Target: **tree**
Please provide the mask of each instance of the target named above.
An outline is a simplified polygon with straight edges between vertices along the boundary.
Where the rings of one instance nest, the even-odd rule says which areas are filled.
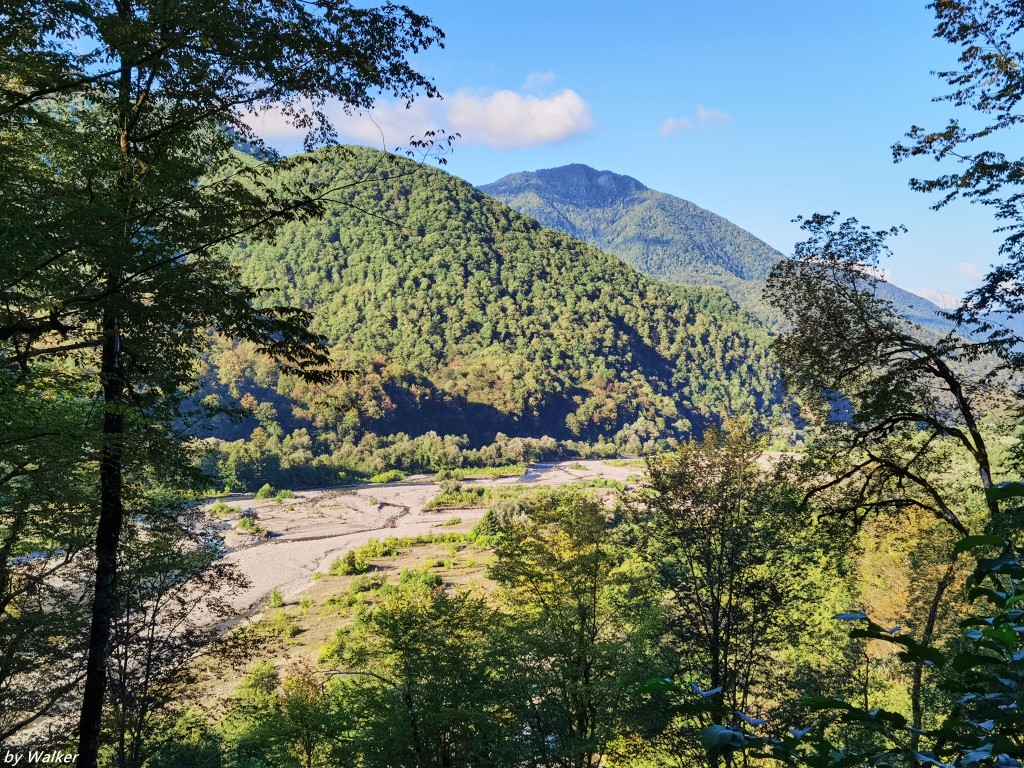
[[[965,580],[974,601],[985,603],[962,622],[962,644],[946,653],[874,623],[862,613],[840,617],[859,625],[849,634],[893,645],[906,659],[928,665],[943,677],[952,702],[934,726],[923,730],[898,712],[866,707],[828,696],[810,696],[805,704],[820,716],[809,727],[764,729],[764,723],[709,727],[702,734],[703,742],[727,753],[774,760],[790,766],[804,765],[822,768],[854,765],[1019,766],[1024,755],[1020,708],[1024,695],[1024,651],[1020,633],[1014,630],[1021,617],[1019,604],[1024,584],[1024,563],[1009,542],[996,535],[961,538],[954,551],[954,558],[963,551],[1002,548],[994,557],[979,557],[973,572]],[[858,744],[853,734],[861,731],[873,735],[873,740]]]
[[[104,729],[107,761],[118,768],[143,768],[163,747],[162,740],[168,738],[165,726],[180,721],[182,713],[175,710],[175,704],[188,698],[188,690],[196,679],[197,661],[215,658],[217,666],[228,667],[251,647],[244,634],[225,636],[223,626],[236,615],[229,596],[247,583],[233,567],[220,561],[224,548],[222,538],[198,506],[166,493],[156,493],[144,501],[145,524],[127,529],[120,559],[118,605],[112,623]]]
[[[541,765],[591,766],[608,755],[619,738],[635,734],[652,734],[660,714],[643,691],[645,681],[663,674],[668,665],[658,642],[663,625],[659,591],[637,563],[624,562],[607,510],[594,498],[576,491],[545,496],[521,506],[495,510],[491,517],[497,533],[496,560],[489,575],[508,591],[506,599],[517,619],[516,657],[521,690],[520,699],[526,707],[522,723],[529,759]]]
[[[449,595],[430,572],[405,571],[398,587],[388,589],[377,604],[358,613],[352,627],[340,629],[322,659],[338,666],[332,673],[340,678],[337,693],[349,702],[362,726],[353,747],[364,765],[434,767],[487,765],[500,764],[518,738],[515,727],[508,727],[515,703],[509,695],[514,661],[506,646],[507,623],[481,596],[464,591]]]
[[[93,475],[85,466],[67,460],[82,456],[89,444],[83,438],[90,419],[88,405],[71,397],[57,398],[47,391],[54,378],[50,372],[39,370],[30,375],[10,376],[8,371],[0,371],[0,423],[4,426],[0,446],[0,743],[9,743],[14,735],[43,718],[67,714],[67,706],[81,680],[82,637],[89,620],[81,587],[89,573],[79,554],[88,546],[92,533]]]
[[[948,545],[961,536],[1004,525],[994,491],[997,471],[982,420],[990,414],[1004,415],[1011,402],[1006,379],[991,359],[977,356],[976,343],[953,332],[938,338],[903,318],[894,306],[876,295],[879,257],[887,253],[886,240],[899,230],[874,231],[852,219],[840,221],[837,215],[816,214],[801,223],[810,238],[798,244],[793,258],[779,263],[769,277],[766,299],[784,315],[789,325],[773,344],[790,392],[799,397],[803,415],[811,422],[814,435],[806,463],[818,476],[808,492],[833,513],[860,521],[869,515],[920,509],[944,524]],[[925,616],[922,642],[932,643],[944,594],[955,578],[953,564],[946,562]],[[920,726],[923,715],[921,695],[923,666],[915,670],[912,698],[914,723]],[[966,489],[946,476],[951,463],[965,464],[977,480]]]
[[[239,695],[228,719],[233,765],[253,767],[269,765],[291,768],[327,768],[340,764],[343,745],[350,740],[346,727],[350,718],[346,704],[338,692],[325,685],[325,677],[312,669],[297,669],[281,684],[271,662],[263,662],[257,665],[239,688]]]
[[[327,358],[299,312],[282,307],[257,307],[256,294],[243,287],[220,246],[238,239],[261,237],[285,220],[317,214],[332,189],[274,184],[266,174],[276,166],[309,163],[309,158],[278,160],[245,120],[271,108],[307,132],[307,146],[333,141],[334,133],[323,107],[333,97],[347,110],[367,108],[379,89],[409,100],[419,91],[435,96],[435,88],[406,61],[406,55],[440,42],[441,33],[428,19],[394,3],[368,9],[330,2],[149,3],[113,0],[80,4],[44,0],[2,5],[0,63],[6,76],[0,94],[0,151],[11,164],[0,179],[0,203],[12,213],[12,247],[3,253],[3,315],[0,332],[6,375],[17,378],[35,365],[77,357],[91,375],[92,395],[101,403],[102,418],[92,445],[99,491],[91,622],[79,732],[81,766],[94,767],[98,750],[110,631],[117,603],[117,558],[128,513],[144,484],[159,480],[183,483],[188,460],[168,461],[181,445],[173,425],[182,418],[197,355],[205,348],[209,330],[252,341],[278,359],[284,370],[325,380]],[[248,155],[234,150],[244,140]]]
[[[1002,232],[1009,233],[999,251],[1006,261],[989,272],[981,287],[970,292],[955,316],[962,322],[982,322],[981,331],[991,331],[989,349],[1012,359],[1018,336],[998,323],[1000,311],[1019,316],[1024,310],[1024,202],[1024,159],[994,149],[993,138],[1004,132],[1013,133],[1024,121],[1019,105],[1024,94],[1024,51],[1019,49],[1021,32],[1024,28],[1024,11],[1019,3],[1008,0],[936,0],[929,4],[937,19],[935,35],[960,48],[960,68],[936,73],[954,90],[935,99],[972,112],[979,120],[975,125],[952,117],[942,130],[933,131],[914,125],[907,134],[908,142],[893,145],[894,159],[898,162],[917,156],[929,156],[938,161],[954,161],[961,169],[929,179],[912,178],[910,188],[927,193],[945,193],[933,207],[940,209],[959,197],[993,207]]]
[[[772,344],[791,392],[800,397],[802,410],[824,437],[816,450],[830,455],[828,488],[857,478],[860,483],[851,506],[862,511],[916,506],[928,511],[963,536],[973,523],[933,478],[939,446],[951,444],[969,457],[982,490],[993,487],[993,460],[981,425],[983,416],[1007,404],[1005,381],[993,370],[963,364],[972,358],[975,344],[952,332],[943,337],[932,336],[900,315],[893,304],[876,296],[879,256],[888,253],[885,241],[899,230],[874,231],[851,218],[841,222],[837,214],[815,214],[800,225],[811,236],[797,245],[794,258],[779,263],[769,276],[766,299],[784,315],[790,327]],[[989,500],[988,511],[997,517],[998,503]]]
[[[771,702],[780,703],[780,680],[772,681],[776,653],[794,643],[801,621],[797,607],[805,598],[807,572],[813,559],[809,513],[801,504],[802,494],[781,468],[767,472],[757,464],[761,451],[743,430],[707,430],[703,442],[689,441],[670,453],[649,458],[650,487],[634,499],[629,509],[634,548],[653,569],[670,597],[669,631],[680,662],[677,679],[698,686],[717,707],[712,721],[722,724],[762,715]],[[692,726],[681,740],[683,750],[694,743]],[[711,752],[702,757],[717,765],[721,755]]]

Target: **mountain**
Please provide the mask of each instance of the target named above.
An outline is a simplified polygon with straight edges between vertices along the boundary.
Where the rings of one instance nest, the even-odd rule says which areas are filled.
[[[446,172],[363,147],[323,153],[300,173],[312,173],[325,190],[334,188],[322,218],[286,224],[272,240],[239,247],[234,257],[245,283],[268,292],[267,300],[302,307],[312,313],[314,328],[328,338],[338,364],[358,374],[322,392],[278,374],[245,345],[217,347],[212,356],[216,395],[248,395],[253,425],[263,405],[264,421],[276,422],[286,431],[308,427],[322,443],[312,451],[337,451],[342,443],[398,432],[467,435],[473,444],[488,444],[498,434],[623,442],[636,435],[685,436],[736,412],[780,412],[782,395],[767,358],[765,332],[719,290],[663,284],[639,273],[618,259],[518,212]]]
[[[680,198],[648,188],[634,178],[577,164],[557,168],[509,174],[496,182],[478,187],[483,192],[538,220],[543,225],[563,231],[618,257],[647,275],[677,283],[721,287],[749,310],[773,326],[777,318],[773,310],[762,303],[761,292],[772,266],[784,256],[750,233],[718,215]],[[936,332],[946,332],[952,324],[938,316],[939,306],[889,283],[881,283],[878,292],[912,320]]]
[[[683,282],[699,278],[703,284],[764,279],[780,255],[770,246],[727,220],[688,201],[648,188],[634,178],[578,164],[558,168],[513,174],[478,189],[549,227],[563,231],[617,256],[647,275]]]

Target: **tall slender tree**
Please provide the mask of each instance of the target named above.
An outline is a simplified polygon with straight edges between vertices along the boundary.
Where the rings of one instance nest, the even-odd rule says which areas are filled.
[[[208,331],[251,340],[276,357],[286,371],[321,380],[328,378],[327,358],[300,311],[257,305],[257,296],[243,286],[220,246],[240,239],[262,237],[282,221],[317,214],[330,188],[276,185],[267,174],[277,166],[313,161],[308,157],[278,160],[250,126],[253,116],[270,109],[306,132],[307,148],[334,141],[335,133],[326,113],[330,99],[347,111],[368,108],[379,90],[410,101],[416,93],[437,95],[433,85],[407,62],[406,55],[441,42],[442,34],[429,20],[398,4],[365,9],[341,2],[95,0],[87,3],[42,0],[0,4],[0,152],[11,165],[0,179],[0,203],[12,213],[4,256],[0,340],[5,376],[15,383],[39,365],[63,364],[73,353],[92,385],[88,395],[100,405],[88,453],[65,456],[69,463],[94,461],[96,482],[95,573],[79,735],[81,766],[96,766],[120,545],[133,503],[155,482],[183,483],[190,465],[176,430]],[[242,140],[249,153],[235,149]]]
[[[798,244],[794,258],[778,264],[769,278],[765,296],[786,318],[790,327],[773,344],[790,390],[800,398],[803,414],[813,424],[814,438],[808,454],[808,466],[816,467],[818,480],[809,493],[829,500],[821,505],[859,521],[867,516],[913,509],[932,515],[946,528],[950,540],[1003,525],[998,501],[990,494],[998,474],[983,421],[987,414],[1003,412],[1012,403],[1012,392],[999,366],[976,356],[976,343],[953,332],[939,338],[903,318],[893,304],[876,296],[879,257],[889,252],[885,241],[899,230],[875,230],[834,214],[817,214],[802,222],[809,239]],[[923,623],[922,641],[932,643],[944,595],[956,576],[950,562],[938,580]],[[944,475],[952,460],[967,464],[977,479],[972,494],[959,485],[951,487]],[[914,722],[919,725],[923,717],[922,684],[924,668],[918,664],[914,674],[912,701]]]

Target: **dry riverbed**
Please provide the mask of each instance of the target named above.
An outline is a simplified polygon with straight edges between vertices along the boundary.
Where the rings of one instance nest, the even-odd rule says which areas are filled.
[[[427,504],[440,492],[439,484],[426,474],[399,482],[296,492],[296,499],[258,500],[251,496],[233,496],[222,500],[237,511],[254,510],[257,524],[271,534],[265,539],[237,528],[237,515],[230,514],[221,521],[228,550],[224,561],[236,564],[251,586],[233,595],[232,604],[242,614],[251,615],[261,610],[273,590],[279,590],[285,599],[296,596],[310,585],[316,572],[326,572],[334,559],[372,538],[406,537],[468,529],[483,515],[484,509],[426,509]],[[465,487],[556,486],[602,479],[626,482],[643,471],[634,466],[613,466],[597,459],[534,464],[523,476],[462,481]],[[455,516],[463,521],[457,528],[443,525]]]

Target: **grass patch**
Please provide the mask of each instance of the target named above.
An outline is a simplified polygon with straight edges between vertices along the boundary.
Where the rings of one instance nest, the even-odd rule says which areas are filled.
[[[597,478],[593,479],[574,483],[567,487],[577,488],[581,489],[586,488],[611,488],[619,490],[625,490],[626,484],[618,480],[606,478]]]
[[[495,488],[473,487],[466,488],[460,487],[441,492],[427,503],[424,509],[480,509],[488,507],[492,502],[501,500],[518,498],[532,492],[532,489],[513,486],[505,486]]]
[[[455,479],[496,479],[506,477],[515,477],[525,475],[527,471],[527,467],[521,463],[490,467],[480,467],[462,468],[452,471],[451,477]]]
[[[426,534],[414,537],[389,537],[383,540],[371,539],[359,547],[346,553],[332,562],[328,573],[337,576],[365,574],[371,566],[371,560],[398,556],[404,550],[417,545],[440,543],[456,544],[476,541],[476,535],[471,533],[450,533],[448,534]]]
[[[646,464],[645,460],[641,458],[635,459],[608,459],[603,462],[605,464],[612,467],[623,467],[646,468]]]

